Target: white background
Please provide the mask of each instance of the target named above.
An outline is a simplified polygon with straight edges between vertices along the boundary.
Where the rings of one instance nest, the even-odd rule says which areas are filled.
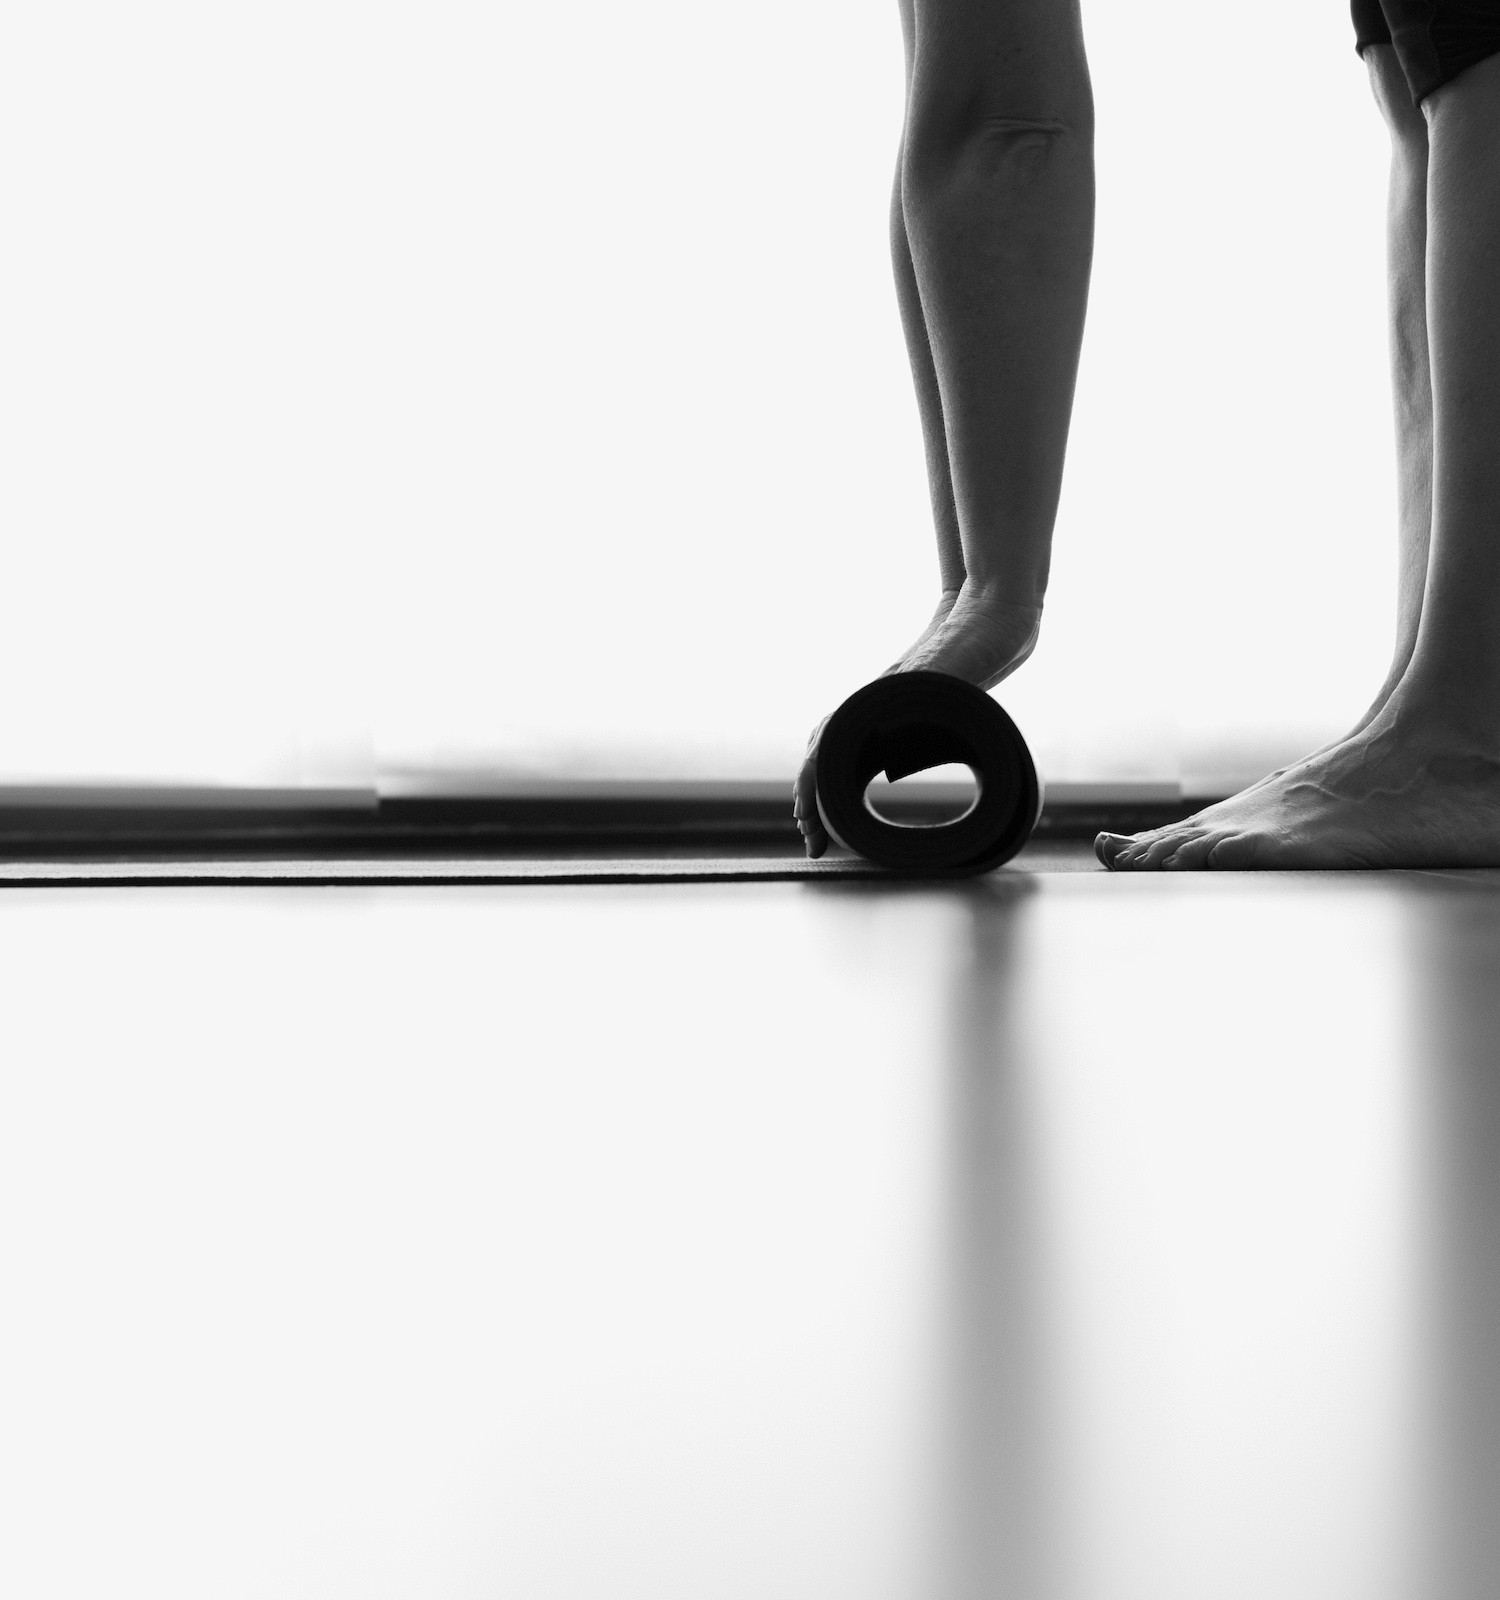
[[[937,590],[921,444],[890,272],[886,214],[903,108],[897,8],[824,0],[756,6],[387,4],[268,0],[253,8],[143,2],[9,7],[0,26],[0,517],[7,553],[0,775],[277,781],[426,771],[439,784],[522,770],[746,776],[789,772],[812,721],[900,652],[927,617]],[[1393,602],[1393,474],[1384,342],[1382,237],[1385,142],[1341,1],[1282,0],[1243,11],[1165,0],[1150,11],[1094,0],[1085,16],[1098,108],[1099,214],[1094,284],[1043,644],[1002,692],[1051,778],[1223,779],[1249,775],[1352,722],[1384,674]]]

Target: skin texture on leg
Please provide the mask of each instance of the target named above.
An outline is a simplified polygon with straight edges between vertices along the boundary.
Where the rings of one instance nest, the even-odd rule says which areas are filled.
[[[1365,59],[1376,100],[1388,124],[1392,148],[1387,217],[1387,260],[1389,291],[1389,341],[1397,454],[1398,530],[1398,579],[1396,639],[1390,671],[1369,711],[1353,731],[1360,731],[1372,721],[1403,676],[1415,647],[1425,588],[1432,515],[1432,397],[1426,306],[1428,129],[1423,112],[1412,104],[1407,80],[1392,45],[1367,48]]]
[[[902,204],[946,425],[947,449],[968,587],[995,593],[1014,606],[1040,608],[1044,595],[1086,307],[1093,234],[1093,109],[1076,0],[915,0],[915,47],[903,150]]]
[[[1434,431],[1434,524],[1428,580],[1418,641],[1406,682],[1440,713],[1477,737],[1492,741],[1500,734],[1500,431],[1500,138],[1500,62],[1500,56],[1488,58],[1430,95],[1424,105],[1429,125],[1428,323],[1433,377]]]
[[[1408,81],[1392,45],[1368,46],[1364,56],[1374,94],[1391,136],[1391,158],[1387,206],[1388,340],[1394,406],[1398,502],[1398,568],[1396,636],[1390,669],[1369,707],[1349,731],[1311,754],[1317,757],[1363,731],[1376,717],[1404,675],[1415,646],[1425,590],[1432,512],[1432,403],[1426,313],[1426,261],[1428,133],[1425,115],[1412,103]],[[1282,777],[1283,767],[1251,787]]]
[[[905,162],[905,134],[903,129],[892,193],[889,229],[895,287],[922,429],[927,477],[937,543],[940,594],[936,608],[920,635],[886,671],[903,671],[948,619],[966,580],[964,558],[948,454],[947,435],[940,390],[908,236],[902,193]],[[909,103],[915,52],[915,0],[899,0],[904,45],[906,94]],[[822,723],[810,743],[808,761],[813,759]]]
[[[930,495],[937,539],[940,584],[944,596],[956,597],[966,574],[948,454],[947,437],[939,385],[909,241],[902,194],[905,162],[905,135],[903,131],[891,200],[890,239],[896,289],[922,428]],[[915,0],[899,0],[905,53],[906,91],[909,104],[915,53]]]
[[[1425,301],[1431,404],[1431,529],[1425,581],[1410,658],[1383,705],[1356,734],[1267,782],[1180,824],[1126,841],[1102,835],[1097,849],[1107,865],[1127,869],[1333,868],[1500,865],[1500,161],[1500,56],[1468,69],[1423,102],[1428,134]],[[1399,316],[1391,350],[1398,383],[1404,372],[1409,388],[1398,396],[1398,418],[1421,417],[1420,343]],[[1393,308],[1410,304],[1410,282],[1399,282],[1404,246],[1393,238]],[[1420,459],[1402,461],[1402,502],[1420,501]],[[1404,597],[1402,624],[1410,624],[1410,597]],[[1404,552],[1416,560],[1416,539]]]
[[[1038,636],[1085,316],[1093,243],[1093,107],[1077,0],[901,0],[908,98],[891,221],[893,265],[923,429],[943,592],[927,629],[888,671],[926,668],[992,688],[1029,657]],[[821,855],[828,842],[816,810],[814,768],[820,724],[794,787],[794,807],[811,855]]]

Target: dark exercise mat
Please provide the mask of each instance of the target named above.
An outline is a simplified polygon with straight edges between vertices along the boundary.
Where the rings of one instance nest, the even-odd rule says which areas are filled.
[[[1015,724],[985,692],[948,675],[921,672],[891,675],[856,691],[830,718],[820,742],[817,775],[818,807],[840,850],[814,862],[786,849],[798,841],[786,799],[778,799],[772,821],[720,805],[708,822],[671,805],[645,816],[598,816],[584,829],[561,801],[542,799],[507,809],[450,801],[372,808],[352,821],[312,812],[278,820],[219,811],[204,819],[157,806],[142,813],[14,806],[0,823],[0,886],[453,883],[500,884],[789,880],[815,878],[956,878],[991,871],[1017,855],[1037,824],[1043,795],[1030,755]],[[906,805],[906,824],[875,816],[865,802],[866,787],[878,771],[893,781],[950,762],[967,764],[978,777],[978,795],[968,811],[952,822],[921,819],[922,806]]]
[[[891,871],[926,876],[966,876],[990,871],[1016,855],[1031,834],[1041,814],[1042,790],[1030,753],[1015,723],[986,692],[947,674],[918,671],[885,675],[855,692],[833,714],[821,734],[816,771],[818,810],[831,837],[845,848]],[[966,764],[975,772],[979,791],[972,808],[952,822],[920,827],[891,822],[873,814],[865,798],[869,782],[882,770],[891,782],[945,764]]]
[[[889,874],[858,857],[833,856],[815,860],[794,856],[705,856],[697,857],[472,858],[363,858],[229,859],[29,860],[0,862],[0,887],[234,885],[631,883],[713,881],[779,881],[813,878],[889,879]]]
[[[731,856],[536,858],[531,859],[406,857],[276,859],[263,857],[228,859],[32,860],[0,862],[0,891],[9,888],[224,886],[513,885],[862,880],[873,885],[921,882],[921,874],[894,874],[857,857],[833,853],[815,861],[798,856]],[[1003,867],[1005,873],[1105,873],[1086,844],[1035,845]],[[1129,874],[1112,882],[1132,883],[1149,881]]]

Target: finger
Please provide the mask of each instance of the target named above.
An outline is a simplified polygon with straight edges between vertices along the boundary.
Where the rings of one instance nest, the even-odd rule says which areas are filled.
[[[799,772],[794,793],[794,812],[810,858],[818,858],[827,850],[828,838],[817,809],[816,794],[816,756],[809,756]]]
[[[793,802],[794,814],[800,822],[817,816],[816,799],[816,763],[814,757],[809,756],[802,764],[794,785]]]
[[[817,819],[816,800],[816,766],[820,738],[830,718],[825,716],[815,727],[810,736],[806,753],[795,782],[793,791],[794,813],[800,820],[804,818]]]

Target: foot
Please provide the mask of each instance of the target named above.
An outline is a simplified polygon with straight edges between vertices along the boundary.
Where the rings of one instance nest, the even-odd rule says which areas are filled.
[[[1008,604],[966,584],[951,600],[945,592],[944,603],[918,641],[886,672],[925,670],[950,674],[988,690],[1015,671],[1033,653],[1040,633],[1041,608]]]
[[[1500,744],[1462,735],[1400,703],[1399,692],[1363,731],[1182,822],[1131,837],[1100,834],[1095,853],[1112,870],[1358,869],[1363,868],[1500,866]]]
[[[945,591],[932,618],[916,642],[882,675],[917,670],[944,672],[987,689],[1002,681],[1032,654],[1039,636],[1041,608],[1008,604],[982,588],[965,583],[961,589]],[[816,758],[826,716],[813,731],[793,792],[794,812],[810,858],[818,858],[826,851],[829,841],[816,806]]]

